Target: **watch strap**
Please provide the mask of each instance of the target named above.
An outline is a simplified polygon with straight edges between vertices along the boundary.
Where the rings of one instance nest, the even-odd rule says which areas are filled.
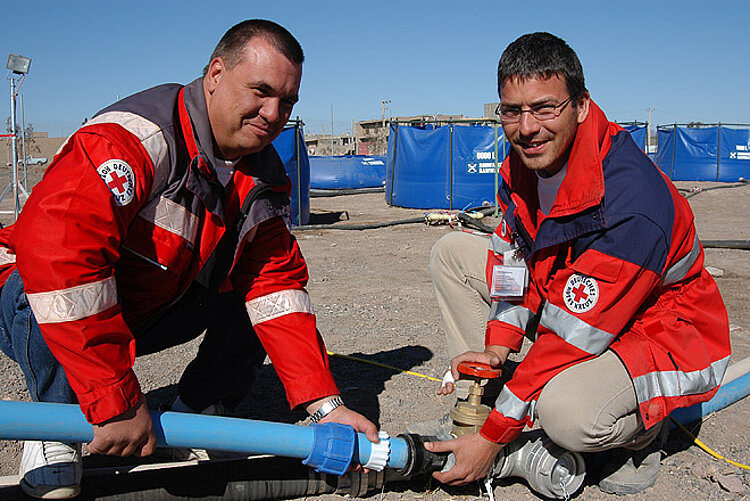
[[[322,404],[319,409],[310,415],[310,420],[314,423],[318,422],[337,408],[345,404],[340,396],[336,396]]]

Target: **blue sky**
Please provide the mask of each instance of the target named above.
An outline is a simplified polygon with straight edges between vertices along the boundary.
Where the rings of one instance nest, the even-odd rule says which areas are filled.
[[[392,116],[433,113],[481,116],[485,102],[496,101],[496,64],[503,49],[518,36],[531,31],[549,31],[567,40],[582,60],[590,94],[613,121],[647,120],[650,107],[654,124],[701,122],[750,123],[750,2],[746,1],[538,1],[316,1],[141,1],[1,1],[0,6],[0,59],[11,53],[32,57],[31,70],[21,88],[26,122],[53,135],[67,135],[87,117],[119,98],[164,82],[186,83],[199,76],[218,40],[229,27],[245,18],[267,18],[286,26],[300,41],[306,53],[300,101],[292,114],[303,118],[308,133],[330,132],[332,105],[335,132],[348,133],[352,121],[381,117],[381,100],[389,100]],[[8,80],[0,109],[3,119],[10,114]]]

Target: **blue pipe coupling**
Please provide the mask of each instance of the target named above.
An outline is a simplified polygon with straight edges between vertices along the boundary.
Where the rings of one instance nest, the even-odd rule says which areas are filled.
[[[356,439],[354,429],[350,426],[334,423],[313,425],[314,433],[314,440],[312,449],[308,457],[303,460],[303,464],[314,467],[316,471],[341,476],[347,471],[351,464],[355,449]]]

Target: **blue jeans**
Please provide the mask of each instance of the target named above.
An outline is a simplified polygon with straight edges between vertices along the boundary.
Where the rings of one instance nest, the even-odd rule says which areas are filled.
[[[248,391],[265,357],[266,353],[252,327],[241,296],[235,292],[215,294],[196,283],[192,285],[181,299],[145,325],[134,329],[137,356],[153,353],[190,341],[206,331],[196,356],[186,367],[179,382],[179,393],[183,403],[198,411],[220,401],[230,409],[239,403]],[[75,394],[72,390],[62,367],[49,349],[28,303],[21,278],[16,270],[9,278],[0,292],[0,349],[18,364],[23,372],[33,401],[64,403],[78,403]]]

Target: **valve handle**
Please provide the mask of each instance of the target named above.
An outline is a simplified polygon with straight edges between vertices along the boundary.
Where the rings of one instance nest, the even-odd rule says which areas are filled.
[[[472,376],[484,379],[493,379],[498,378],[501,374],[501,369],[496,369],[489,365],[481,362],[464,361],[459,364],[457,368],[458,372],[465,375]]]

